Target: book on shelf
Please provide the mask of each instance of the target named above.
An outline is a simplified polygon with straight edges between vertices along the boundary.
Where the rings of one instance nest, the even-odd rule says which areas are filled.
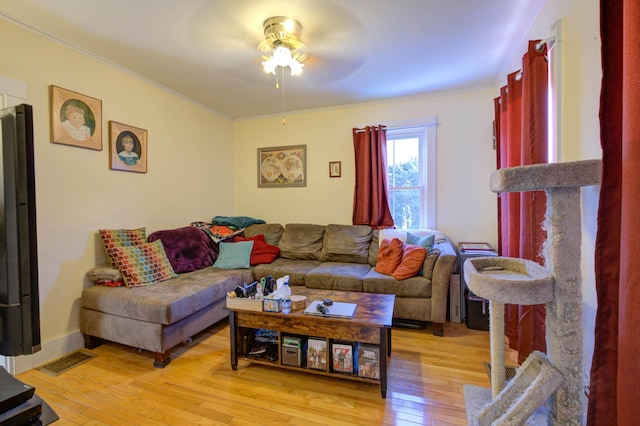
[[[352,374],[354,370],[353,359],[353,344],[350,342],[334,342],[332,345],[332,364],[334,372],[348,373]]]

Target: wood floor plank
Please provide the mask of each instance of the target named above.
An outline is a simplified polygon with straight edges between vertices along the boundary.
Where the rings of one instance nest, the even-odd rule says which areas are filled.
[[[490,384],[483,362],[491,362],[488,332],[468,329],[464,324],[445,323],[445,337],[434,337],[429,328],[421,330],[394,328],[392,332],[393,353],[389,363],[387,399],[382,399],[378,385],[273,368],[240,360],[236,372],[230,368],[228,321],[222,321],[172,350],[172,362],[164,369],[153,369],[153,354],[114,343],[106,343],[90,351],[99,356],[56,377],[34,369],[19,375],[19,379],[35,387],[38,395],[45,399],[61,418],[55,425],[78,425],[89,426],[141,424],[148,425],[294,425],[466,425],[466,418],[462,386],[466,383],[489,388]],[[507,365],[517,365],[515,352],[505,349]]]

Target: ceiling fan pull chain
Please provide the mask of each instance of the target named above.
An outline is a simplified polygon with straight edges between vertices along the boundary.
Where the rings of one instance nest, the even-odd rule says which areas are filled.
[[[282,125],[286,125],[285,112],[285,90],[284,86],[285,74],[283,70],[282,72]]]

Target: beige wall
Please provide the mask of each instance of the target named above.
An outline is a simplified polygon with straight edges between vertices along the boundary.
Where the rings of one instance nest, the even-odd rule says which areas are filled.
[[[235,212],[240,215],[259,217],[267,221],[280,223],[303,222],[325,224],[332,223],[351,224],[354,184],[354,161],[352,128],[381,124],[389,125],[426,122],[432,117],[438,117],[437,138],[437,227],[451,237],[454,242],[468,240],[496,242],[495,197],[489,190],[489,176],[495,166],[495,152],[492,146],[492,89],[417,97],[399,98],[393,100],[358,104],[337,108],[287,114],[287,124],[283,127],[279,115],[236,121],[234,125],[234,163],[235,191],[244,195],[235,198]],[[308,185],[303,188],[257,188],[257,148],[306,143],[308,158]],[[327,167],[330,161],[342,161],[342,178],[330,178]]]
[[[185,226],[195,220],[209,220],[215,214],[233,214],[233,209],[232,136],[231,120],[137,78],[8,22],[0,19],[0,74],[27,83],[28,103],[33,106],[34,118],[39,264],[43,351],[32,357],[18,357],[18,369],[59,356],[79,347],[79,310],[81,290],[89,284],[84,274],[94,265],[106,263],[97,232],[99,228],[128,228],[145,226],[149,231]],[[48,87],[52,84],[102,100],[103,118],[103,150],[97,151],[50,143]],[[148,130],[148,173],[144,174],[109,170],[108,123],[109,119]]]

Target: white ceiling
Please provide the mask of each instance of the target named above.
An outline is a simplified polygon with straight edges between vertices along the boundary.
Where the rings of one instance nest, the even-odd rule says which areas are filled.
[[[53,0],[0,0],[1,15],[169,88],[233,118],[279,113],[282,109],[282,95],[275,90],[275,76],[263,72],[257,46],[263,38],[262,22],[268,17],[282,15],[297,19],[303,26],[301,38],[309,53],[302,76],[287,77],[285,83],[285,106],[287,111],[324,107],[395,97],[489,86],[493,85],[521,42],[544,0]]]

